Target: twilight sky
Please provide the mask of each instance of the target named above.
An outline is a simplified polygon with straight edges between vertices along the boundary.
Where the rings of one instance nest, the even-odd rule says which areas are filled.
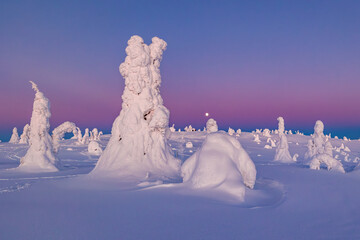
[[[249,1],[138,1],[22,1],[2,0],[0,4],[0,140],[8,140],[12,127],[17,126],[21,132],[24,125],[30,121],[34,94],[28,81],[33,80],[51,101],[52,127],[68,120],[74,122],[81,127],[97,127],[103,130],[109,130],[113,121],[121,109],[121,98],[124,82],[118,70],[119,64],[124,61],[127,41],[134,34],[140,35],[148,45],[154,35],[163,38],[168,44],[168,48],[164,53],[161,69],[163,81],[161,91],[165,104],[171,112],[170,122],[181,128],[189,124],[202,128],[206,123],[205,112],[217,120],[220,128],[225,129],[229,127],[251,130],[255,128],[275,128],[277,124],[276,118],[281,115],[285,118],[286,128],[309,131],[318,119],[323,120],[326,129],[340,136],[360,137],[360,1]]]

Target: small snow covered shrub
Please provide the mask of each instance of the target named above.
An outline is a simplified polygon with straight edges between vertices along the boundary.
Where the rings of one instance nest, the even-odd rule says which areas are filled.
[[[186,144],[186,148],[193,148],[193,146],[192,142],[187,142]]]
[[[100,156],[102,153],[102,149],[99,143],[100,142],[98,142],[94,140],[92,140],[88,145],[88,150],[89,154],[94,155]]]
[[[271,137],[270,132],[270,130],[268,129],[264,129],[262,133],[264,137],[266,137],[270,138]]]
[[[182,164],[181,172],[183,179],[183,183],[191,188],[217,191],[224,192],[233,196],[234,196],[240,200],[244,200],[246,187],[251,189],[254,187],[256,178],[256,171],[255,166],[249,156],[239,143],[237,139],[223,132],[216,132],[208,135],[200,149]]]
[[[52,139],[49,134],[50,125],[49,120],[51,115],[50,110],[50,105],[49,101],[39,89],[35,83],[31,82],[32,86],[36,93],[33,105],[33,110],[30,123],[30,140],[29,144],[30,146],[27,152],[23,158],[21,158],[20,163],[18,169],[26,171],[39,172],[51,172],[58,171],[56,165],[58,161],[54,153]]]
[[[30,125],[28,124],[26,124],[23,129],[23,133],[21,134],[19,143],[23,144],[27,144],[29,143],[30,135]]]
[[[233,135],[235,134],[235,130],[229,127],[228,132],[228,134],[232,136]]]
[[[289,152],[289,150],[287,138],[285,134],[284,133],[285,129],[284,124],[284,119],[281,117],[280,117],[276,120],[278,120],[278,132],[280,140],[277,148],[275,156],[274,161],[284,162],[285,163],[289,163],[294,162],[294,160],[291,156]]]
[[[85,131],[84,136],[82,138],[81,143],[84,144],[88,144],[90,141],[90,132],[88,128],[86,128]]]
[[[137,179],[154,178],[159,178],[164,179],[178,176],[180,172],[180,161],[173,156],[165,135],[168,128],[169,120],[169,111],[163,104],[163,100],[160,94],[161,77],[159,68],[163,53],[167,45],[165,41],[157,37],[152,38],[152,42],[149,46],[145,44],[142,38],[138,36],[132,36],[128,42],[125,61],[120,65],[119,70],[125,81],[125,88],[122,97],[123,102],[120,114],[114,121],[111,134],[112,134],[108,144],[91,174],[101,176],[129,177]]]
[[[310,159],[310,168],[313,169],[319,170],[321,164],[325,164],[329,170],[339,171],[340,172],[345,173],[344,169],[340,161],[336,160],[333,156],[332,150],[332,146],[329,140],[325,136],[323,132],[324,130],[324,125],[321,120],[317,120],[314,129],[314,133],[312,136],[312,140],[309,140],[308,145],[308,150],[305,155],[305,158]]]
[[[208,133],[215,132],[219,131],[218,130],[218,126],[217,123],[214,119],[210,118],[207,122],[206,124],[206,128]]]
[[[15,144],[19,143],[19,137],[18,132],[16,127],[14,127],[12,133],[12,135],[9,141],[9,143],[11,143]]]

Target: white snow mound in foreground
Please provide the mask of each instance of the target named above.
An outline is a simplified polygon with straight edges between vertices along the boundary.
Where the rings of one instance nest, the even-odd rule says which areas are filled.
[[[223,132],[216,132],[208,135],[200,149],[197,152],[184,162],[181,169],[181,173],[183,178],[183,182],[193,188],[207,190],[213,190],[227,193],[237,198],[242,201],[244,200],[246,187],[251,189],[254,187],[256,178],[256,168],[249,156],[239,143],[237,139]]]

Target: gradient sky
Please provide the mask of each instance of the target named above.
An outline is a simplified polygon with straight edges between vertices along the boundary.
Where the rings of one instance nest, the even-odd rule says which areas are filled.
[[[323,120],[326,129],[340,136],[346,133],[350,137],[360,137],[360,1],[215,1],[32,1],[1,0],[0,5],[0,139],[7,140],[13,126],[17,126],[22,131],[23,126],[30,121],[34,94],[28,81],[33,80],[51,101],[52,127],[68,120],[74,122],[81,127],[97,127],[106,131],[110,129],[113,121],[121,109],[121,98],[124,82],[118,70],[119,64],[124,61],[127,41],[134,34],[141,35],[148,45],[154,35],[163,38],[169,45],[164,54],[161,69],[163,81],[161,91],[165,104],[171,112],[170,122],[181,128],[189,124],[202,128],[206,121],[204,113],[209,112],[223,130],[230,127],[250,130],[256,128],[277,128],[277,116],[283,116],[287,128],[309,131],[318,119]]]

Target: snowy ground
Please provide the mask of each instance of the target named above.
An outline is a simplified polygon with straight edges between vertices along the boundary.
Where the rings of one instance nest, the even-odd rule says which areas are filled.
[[[309,170],[304,157],[309,136],[287,135],[291,155],[299,154],[298,162],[291,164],[273,163],[275,149],[264,149],[267,138],[260,136],[261,144],[254,143],[252,133],[242,133],[238,139],[255,163],[257,171],[257,180],[254,190],[248,190],[245,203],[235,204],[220,198],[209,198],[200,193],[198,196],[190,195],[176,187],[154,187],[146,188],[146,182],[139,186],[113,181],[94,181],[85,175],[94,168],[98,157],[87,154],[87,146],[75,144],[75,140],[62,140],[59,155],[63,165],[61,171],[54,173],[28,174],[5,170],[19,166],[19,159],[26,153],[27,145],[19,144],[0,143],[0,239],[182,239],[360,239],[360,170],[355,158],[360,156],[360,141],[356,140],[348,141],[332,139],[333,147],[339,147],[343,142],[351,151],[346,162],[344,156],[345,151],[335,152],[344,165],[346,174],[324,170]],[[175,155],[183,161],[193,154],[201,145],[207,133],[200,132],[186,133],[172,133],[170,142]],[[103,149],[109,139],[107,135],[102,138]],[[185,144],[191,140],[194,148],[186,148]],[[279,139],[274,134],[272,139]]]

